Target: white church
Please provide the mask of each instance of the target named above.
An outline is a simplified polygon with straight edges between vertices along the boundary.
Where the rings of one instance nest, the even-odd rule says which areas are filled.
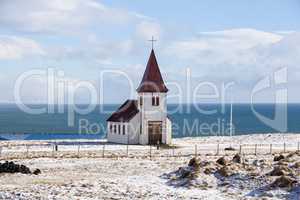
[[[107,138],[108,142],[116,143],[129,144],[171,144],[172,138],[172,126],[171,121],[167,114],[167,103],[166,99],[168,90],[164,83],[156,58],[153,47],[141,82],[137,90],[138,100],[126,100],[107,120]]]

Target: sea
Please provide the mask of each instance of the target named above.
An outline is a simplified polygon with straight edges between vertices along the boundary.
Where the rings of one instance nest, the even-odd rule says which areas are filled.
[[[168,107],[168,115],[172,122],[172,133],[174,138],[207,136],[218,135],[237,135],[261,133],[263,134],[282,133],[286,132],[293,133],[300,133],[300,104],[275,104],[232,104],[232,123],[230,123],[230,104],[170,104]],[[76,109],[67,105],[49,105],[42,104],[38,105],[26,105],[27,111],[15,104],[0,104],[0,140],[28,140],[91,139],[102,139],[106,137],[106,120],[112,112],[117,109],[120,105],[94,105],[87,113],[88,105],[77,105]]]

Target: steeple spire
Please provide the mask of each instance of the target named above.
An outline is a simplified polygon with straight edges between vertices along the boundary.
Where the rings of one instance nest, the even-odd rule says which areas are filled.
[[[164,93],[168,92],[168,90],[164,83],[156,58],[155,54],[153,49],[152,48],[151,52],[146,68],[146,69],[144,73],[143,78],[138,88],[137,87],[137,92],[141,93],[144,92],[160,92]]]

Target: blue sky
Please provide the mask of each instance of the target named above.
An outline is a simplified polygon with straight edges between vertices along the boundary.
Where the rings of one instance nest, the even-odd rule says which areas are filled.
[[[26,1],[16,0],[2,0],[0,4],[0,65],[3,69],[0,79],[0,102],[15,102],[14,92],[15,82],[22,73],[32,69],[44,69],[51,68],[64,71],[64,77],[58,78],[74,84],[81,81],[90,81],[99,92],[99,78],[102,70],[120,70],[126,73],[133,82],[133,88],[129,87],[128,81],[124,77],[111,74],[105,77],[105,103],[119,103],[128,98],[134,98],[134,90],[141,78],[150,52],[150,44],[147,40],[153,35],[159,41],[155,43],[155,50],[165,81],[170,83],[170,94],[175,96],[170,102],[184,102],[189,101],[184,83],[186,70],[190,69],[192,90],[203,81],[213,83],[220,92],[223,84],[234,82],[233,95],[236,102],[249,102],[252,90],[259,80],[271,75],[279,68],[286,67],[288,71],[288,82],[286,86],[289,92],[289,102],[299,102],[298,90],[300,70],[300,48],[298,44],[300,40],[300,2],[296,0],[253,0],[249,1],[235,0],[167,1],[91,0],[68,0],[64,1],[30,0]],[[24,101],[33,103],[46,102],[46,77],[34,77],[27,80],[21,91]],[[274,87],[258,95],[257,102],[274,102]],[[89,102],[89,96],[85,90],[78,91],[78,102]],[[210,93],[209,88],[203,88],[200,93]],[[207,100],[217,103],[221,98]],[[174,87],[174,81],[179,88]]]
[[[279,0],[253,0],[249,1],[245,0],[228,0],[224,1],[216,0],[212,0],[208,1],[204,0],[197,1],[193,0],[183,1],[176,0],[172,1],[169,0],[163,1],[156,0],[152,1],[127,1],[120,0],[116,1],[103,1],[108,5],[135,11],[154,18],[159,19],[163,25],[185,26],[185,25],[194,31],[210,31],[246,27],[269,31],[286,30],[299,30],[300,4],[299,0],[287,0],[283,1]]]

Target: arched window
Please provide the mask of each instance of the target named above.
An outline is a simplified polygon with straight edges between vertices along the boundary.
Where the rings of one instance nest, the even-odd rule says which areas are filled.
[[[152,96],[152,106],[159,106],[159,96]]]

